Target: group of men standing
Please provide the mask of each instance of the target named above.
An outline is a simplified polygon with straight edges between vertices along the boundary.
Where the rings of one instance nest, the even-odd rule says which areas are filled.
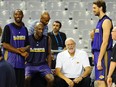
[[[60,32],[59,31],[62,25],[59,21],[55,21],[53,24],[53,31],[48,33],[48,27],[47,25],[50,19],[50,16],[48,12],[43,12],[40,18],[40,21],[35,21],[35,23],[33,27],[30,31],[31,34],[28,37],[28,31],[25,25],[22,21],[22,20],[24,16],[22,10],[18,9],[16,10],[15,10],[13,14],[15,22],[6,25],[3,32],[2,39],[3,54],[4,55],[0,54],[0,66],[2,65],[3,66],[4,59],[6,59],[8,63],[10,63],[11,67],[10,67],[9,71],[12,72],[12,80],[14,77],[14,82],[2,80],[6,82],[7,83],[1,83],[1,75],[0,78],[0,87],[25,87],[30,87],[30,81],[33,75],[34,74],[38,72],[47,82],[47,87],[78,87],[90,87],[90,80],[89,76],[91,72],[91,68],[89,62],[87,53],[85,51],[76,49],[76,43],[74,39],[72,38],[67,38],[66,40],[66,36],[64,33]],[[93,4],[93,11],[95,15],[99,17],[99,20],[96,27],[93,41],[92,46],[92,51],[94,55],[95,75],[95,79],[97,83],[98,87],[107,87],[106,80],[107,79],[108,86],[111,87],[112,78],[111,77],[113,72],[116,67],[115,54],[115,49],[113,49],[113,55],[111,55],[112,53],[112,47],[113,41],[111,36],[111,32],[116,32],[116,31],[112,31],[113,28],[112,21],[105,13],[106,13],[106,3],[102,0],[96,0]],[[51,68],[52,59],[51,48],[54,50],[63,50],[66,45],[66,50],[62,52],[54,54],[57,55],[56,62],[56,77],[54,78]],[[8,82],[10,86],[5,86],[2,84],[7,84]],[[110,58],[112,58],[113,64],[111,61],[111,67],[110,64]],[[113,71],[112,69],[112,65],[114,65]],[[8,66],[10,65],[6,64],[4,65]],[[6,69],[9,67],[5,67],[4,69]],[[112,81],[116,83],[114,79]],[[0,73],[1,71],[2,68],[0,68]],[[15,81],[15,76],[16,78],[16,84]],[[10,68],[12,68],[13,66],[14,70]],[[110,71],[109,72],[109,67],[110,67]],[[13,84],[11,85],[10,85],[11,82]],[[107,76],[108,74],[108,78],[106,78]],[[10,72],[9,75],[11,74]]]

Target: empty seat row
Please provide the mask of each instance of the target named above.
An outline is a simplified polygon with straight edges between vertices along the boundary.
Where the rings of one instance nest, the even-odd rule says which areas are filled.
[[[64,0],[60,1],[62,0],[55,1],[57,0],[53,1],[45,1],[47,0],[43,1],[41,0],[33,1],[19,0],[15,1],[17,0],[12,1],[12,0],[11,1],[7,0],[3,1],[0,1],[0,9],[9,10],[13,10],[19,8],[23,10],[31,10],[38,11],[49,10],[47,11],[54,10],[62,10],[60,11],[65,10],[73,11],[74,10],[79,11],[81,10],[86,11],[84,10],[92,11],[92,3],[93,5],[92,1],[89,1],[87,2],[83,0],[81,1],[74,0],[76,1],[68,1]],[[113,2],[109,2],[105,3],[107,4],[107,10],[110,11],[115,11],[116,7],[116,2],[115,2],[111,1]]]

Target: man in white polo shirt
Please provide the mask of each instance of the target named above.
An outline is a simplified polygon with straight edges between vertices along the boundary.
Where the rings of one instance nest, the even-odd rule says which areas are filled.
[[[88,56],[86,52],[85,51],[76,49],[76,43],[74,39],[72,38],[67,38],[65,42],[65,43],[67,50],[64,51],[58,54],[56,64],[56,75],[59,77],[56,77],[55,82],[55,87],[90,87],[90,78],[88,77],[91,71],[91,68],[89,62]]]

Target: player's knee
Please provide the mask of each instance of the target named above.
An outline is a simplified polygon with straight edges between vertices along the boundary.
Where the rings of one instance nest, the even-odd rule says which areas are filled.
[[[105,84],[105,81],[99,80],[96,81],[96,82],[98,85]]]
[[[30,81],[31,80],[31,76],[26,76],[25,79],[25,81]]]
[[[48,83],[53,83],[54,79],[54,76],[51,74],[47,75],[46,74],[46,79]]]
[[[51,83],[53,83],[54,79],[54,77],[53,77],[51,78],[50,78],[48,82]]]

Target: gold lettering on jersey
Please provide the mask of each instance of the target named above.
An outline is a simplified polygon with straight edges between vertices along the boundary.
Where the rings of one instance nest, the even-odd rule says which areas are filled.
[[[30,52],[45,52],[45,48],[30,48]]]
[[[13,36],[13,40],[25,40],[25,36],[21,35],[23,36],[19,35],[21,36]]]
[[[102,75],[100,75],[99,78],[102,79],[105,77]]]
[[[99,33],[99,29],[95,29],[95,33]]]

